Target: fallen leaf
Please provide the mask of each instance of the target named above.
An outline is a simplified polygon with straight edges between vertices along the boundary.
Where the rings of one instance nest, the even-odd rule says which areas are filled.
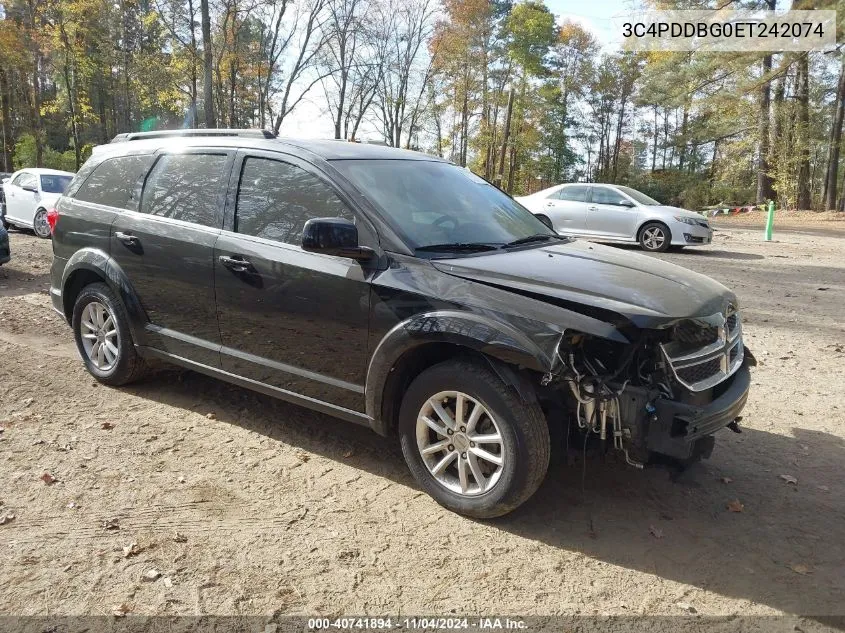
[[[789,484],[797,484],[798,479],[790,475],[784,474],[783,474],[779,476],[784,481]]]
[[[111,430],[113,429],[115,425],[113,423],[109,422],[104,422],[102,423],[101,424],[101,429],[104,430]]]
[[[39,478],[47,485],[51,485],[56,482],[58,481],[58,479],[48,472],[46,472]]]
[[[723,477],[719,480],[724,484],[729,484],[733,482],[732,478],[728,477]]]
[[[136,555],[141,553],[142,549],[135,543],[131,543],[129,546],[123,547],[123,552],[124,558],[128,558]]]
[[[103,521],[101,526],[106,530],[115,530],[119,529],[119,518],[111,518]]]
[[[181,543],[187,542],[187,537],[183,534],[177,531],[174,535],[172,539],[174,542]]]
[[[182,475],[180,475],[178,479],[178,482],[181,483],[185,483],[186,481],[185,477]]]
[[[114,605],[112,608],[112,614],[116,617],[124,617],[131,610],[129,606],[124,603],[119,605]]]
[[[0,515],[0,525],[3,525],[12,521],[16,518],[14,514],[8,513],[9,514]]]
[[[663,537],[663,533],[662,529],[656,527],[656,526],[652,525],[649,527],[649,531],[655,538],[659,539]]]
[[[743,512],[744,506],[737,498],[726,505],[727,509],[732,512],[738,512],[736,513]]]
[[[796,573],[803,575],[807,575],[813,573],[813,570],[808,566],[804,564],[800,563],[794,563],[789,565],[790,569]]]

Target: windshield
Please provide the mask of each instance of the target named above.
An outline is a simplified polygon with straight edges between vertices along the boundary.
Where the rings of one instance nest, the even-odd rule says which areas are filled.
[[[661,203],[642,193],[636,190],[626,186],[617,185],[615,187],[642,205],[653,206],[661,206]]]
[[[500,246],[535,235],[556,235],[526,209],[495,187],[466,169],[445,162],[386,159],[388,160],[338,160],[331,163],[363,193],[381,209],[385,219],[411,248],[417,249],[439,245],[461,245],[465,251],[468,245],[486,244]]]
[[[50,193],[58,193],[62,194],[66,190],[72,179],[72,176],[56,175],[50,174],[52,175],[43,175],[40,177],[41,181],[41,188],[43,192]]]

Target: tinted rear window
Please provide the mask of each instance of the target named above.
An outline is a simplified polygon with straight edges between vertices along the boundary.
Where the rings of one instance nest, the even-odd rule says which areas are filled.
[[[151,154],[141,156],[124,156],[106,160],[97,166],[93,172],[76,192],[75,199],[125,209],[134,209],[138,206],[135,197],[135,190],[140,179],[145,174],[153,160]]]
[[[142,198],[140,211],[146,213],[211,227],[221,226],[222,213],[220,197],[221,185],[224,179],[227,156],[223,154],[189,154],[164,155],[158,160],[147,178]]]

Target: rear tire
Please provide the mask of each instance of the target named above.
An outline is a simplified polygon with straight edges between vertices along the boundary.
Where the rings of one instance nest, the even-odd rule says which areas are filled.
[[[37,237],[44,239],[49,239],[51,236],[51,230],[46,218],[47,211],[44,208],[38,209],[33,219],[33,229]]]
[[[450,510],[474,518],[490,518],[503,515],[513,510],[532,496],[542,482],[549,466],[550,444],[548,425],[538,402],[527,403],[484,364],[463,360],[450,360],[427,369],[414,380],[406,392],[401,407],[399,421],[400,442],[406,462],[419,485],[440,504]],[[451,425],[437,411],[438,406],[445,413]]]
[[[671,244],[672,237],[669,228],[664,224],[660,222],[649,222],[642,227],[639,237],[639,242],[643,250],[650,252],[665,252]]]
[[[137,354],[130,332],[128,315],[122,303],[105,283],[93,283],[82,289],[75,302],[72,318],[72,327],[78,350],[89,373],[101,383],[113,386],[125,385],[144,376],[146,368],[142,358]]]

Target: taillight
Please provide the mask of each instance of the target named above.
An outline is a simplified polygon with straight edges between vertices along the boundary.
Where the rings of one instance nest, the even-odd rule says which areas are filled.
[[[54,230],[59,217],[59,213],[56,208],[52,208],[47,211],[46,218],[50,228],[52,234]]]

